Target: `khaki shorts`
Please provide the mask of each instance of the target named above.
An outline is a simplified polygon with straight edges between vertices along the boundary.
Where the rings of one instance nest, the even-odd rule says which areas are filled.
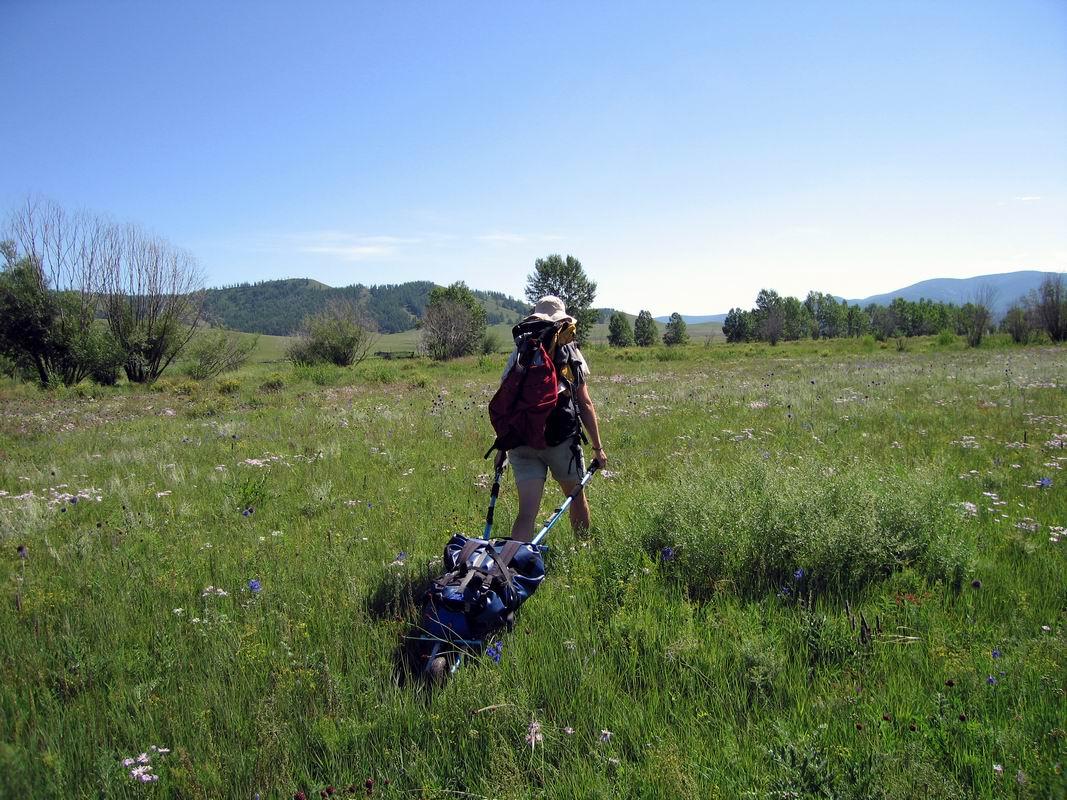
[[[534,479],[545,481],[549,468],[557,481],[579,481],[585,472],[584,458],[579,444],[577,460],[572,450],[572,441],[568,439],[558,445],[540,450],[525,446],[516,447],[508,451],[508,459],[514,473],[516,483]]]

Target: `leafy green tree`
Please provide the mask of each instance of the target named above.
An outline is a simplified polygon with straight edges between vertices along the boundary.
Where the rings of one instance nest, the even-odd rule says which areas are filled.
[[[0,247],[5,262],[0,273],[0,352],[8,357],[22,372],[32,374],[40,385],[46,387],[58,383],[73,385],[90,376],[101,383],[115,383],[117,366],[122,360],[122,353],[105,328],[94,321],[93,304],[87,294],[72,290],[56,291],[39,258],[32,255],[19,256],[17,244],[5,240]]]
[[[662,339],[663,343],[668,346],[680,345],[688,343],[689,339],[686,323],[683,318],[678,312],[673,312],[666,326]]]
[[[808,311],[798,298],[791,296],[782,299],[783,327],[783,338],[790,341],[794,341],[810,337],[813,321]]]
[[[774,289],[762,289],[757,296],[754,313],[759,339],[768,342],[773,346],[777,344],[783,337],[785,329],[785,312],[781,296]]]
[[[626,316],[621,312],[616,311],[610,318],[609,325],[608,341],[611,346],[618,347],[626,347],[634,344],[634,331],[632,326]]]
[[[739,308],[731,308],[723,323],[723,332],[728,342],[734,343],[751,341],[755,337],[756,327],[753,312]]]
[[[586,342],[597,317],[597,312],[592,307],[597,287],[596,283],[589,280],[579,260],[568,254],[565,259],[556,253],[535,261],[534,272],[528,275],[525,296],[532,304],[545,295],[555,295],[564,302],[567,313],[576,319],[576,337],[579,344]]]
[[[484,346],[486,327],[486,311],[464,282],[456,282],[446,288],[438,287],[431,291],[423,324],[421,345],[434,360],[446,360],[479,352]]]
[[[639,346],[645,347],[654,345],[659,337],[659,332],[657,324],[649,311],[645,310],[641,310],[635,321],[634,330],[635,343]]]
[[[1024,308],[1018,304],[1014,304],[1007,311],[1001,325],[1002,329],[1011,335],[1014,342],[1022,344],[1028,342],[1032,333],[1032,328],[1029,316]]]

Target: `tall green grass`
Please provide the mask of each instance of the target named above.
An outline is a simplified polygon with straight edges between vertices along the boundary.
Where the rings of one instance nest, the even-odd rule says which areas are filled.
[[[488,400],[501,369],[498,357],[450,363],[369,360],[349,371],[257,364],[215,383],[41,391],[12,383],[0,388],[0,587],[0,797],[267,797],[316,796],[330,785],[378,797],[1061,797],[1064,784],[1064,546],[1056,527],[1067,525],[1061,438],[1067,431],[1063,348],[951,349],[930,338],[905,351],[853,343],[688,347],[662,362],[653,350],[588,349],[610,463],[590,488],[595,527],[585,540],[556,527],[547,554],[548,578],[504,640],[502,661],[476,657],[436,693],[397,679],[397,649],[451,532],[479,533],[487,499]],[[146,752],[157,783],[136,783],[121,760]],[[509,478],[498,506],[498,530],[508,530],[517,504]],[[543,739],[526,742],[534,721]]]

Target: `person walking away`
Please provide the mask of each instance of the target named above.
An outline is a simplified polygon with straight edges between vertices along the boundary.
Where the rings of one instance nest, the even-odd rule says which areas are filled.
[[[554,352],[549,353],[557,376],[557,402],[545,422],[544,441],[547,446],[538,448],[525,444],[500,449],[494,462],[498,470],[506,457],[513,469],[519,501],[519,509],[511,531],[512,538],[521,541],[531,541],[549,470],[566,496],[577,487],[586,470],[581,442],[586,439],[582,426],[588,431],[588,441],[600,466],[605,468],[607,461],[595,408],[589,393],[587,381],[590,373],[588,363],[573,339],[575,319],[567,314],[562,299],[548,294],[536,303],[531,313],[513,329],[517,345],[506,365],[501,380],[503,384],[519,357],[518,341],[522,332],[555,328],[557,333],[549,345]],[[586,533],[590,526],[590,507],[583,491],[573,500],[569,510],[572,529],[578,536]]]

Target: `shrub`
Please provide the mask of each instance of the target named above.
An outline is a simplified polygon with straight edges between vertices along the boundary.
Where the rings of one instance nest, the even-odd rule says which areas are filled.
[[[266,380],[261,383],[259,388],[261,392],[270,394],[279,392],[284,388],[285,384],[284,376],[278,373],[272,373]]]
[[[938,334],[936,342],[938,346],[947,347],[956,344],[957,338],[956,334],[951,330],[947,329],[942,329]]]
[[[225,372],[236,370],[245,365],[258,342],[258,336],[250,337],[227,331],[215,330],[202,333],[188,346],[188,362],[186,366],[187,374],[197,380],[204,380],[215,377]]]
[[[297,365],[310,365],[330,363],[340,366],[351,366],[359,363],[365,359],[377,337],[366,320],[361,309],[350,301],[331,302],[323,312],[307,316],[297,340],[288,349],[288,358]]]
[[[694,595],[709,594],[716,580],[731,579],[743,593],[757,594],[794,586],[796,570],[803,569],[804,590],[814,593],[850,593],[884,578],[910,563],[932,579],[963,580],[973,556],[971,544],[953,537],[956,528],[947,503],[930,477],[916,472],[860,484],[852,472],[827,474],[816,464],[785,474],[763,461],[750,461],[725,482],[709,470],[692,472],[678,483],[655,508],[652,524],[645,529],[643,546],[653,553],[669,545],[680,552],[675,571]]]
[[[483,336],[481,346],[481,351],[482,355],[490,355],[501,352],[503,348],[503,343],[499,335],[494,331],[486,330]]]
[[[216,389],[220,395],[232,395],[239,391],[240,387],[240,382],[232,377],[219,380],[216,384]]]
[[[485,310],[463,282],[457,282],[446,288],[436,287],[430,293],[426,314],[423,319],[420,345],[430,357],[436,360],[445,360],[473,354],[479,350],[485,352],[486,317]]]

